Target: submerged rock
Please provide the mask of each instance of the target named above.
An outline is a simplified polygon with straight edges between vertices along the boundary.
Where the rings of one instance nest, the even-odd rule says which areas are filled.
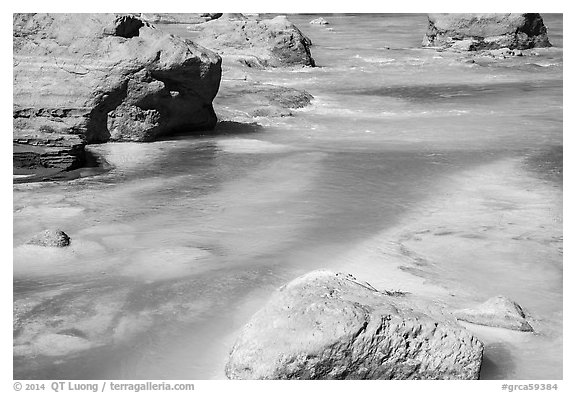
[[[454,316],[459,320],[476,324],[522,331],[532,332],[534,328],[526,321],[526,316],[520,305],[509,299],[503,296],[496,296],[475,307],[466,309],[458,310],[454,312]]]
[[[229,379],[478,379],[484,347],[480,341],[449,319],[436,320],[410,307],[410,299],[394,293],[380,292],[348,275],[326,271],[315,271],[294,280],[279,289],[265,307],[256,313],[242,331],[232,349],[225,371]]]
[[[191,42],[160,31],[136,16],[111,14],[13,14],[14,80],[13,105],[14,142],[18,147],[14,165],[60,165],[65,169],[81,164],[84,143],[104,142],[109,140],[124,141],[148,141],[175,131],[214,128],[217,119],[211,103],[218,90],[221,74],[221,60],[218,55]]]
[[[70,242],[70,237],[64,232],[60,230],[52,230],[48,229],[34,236],[27,244],[37,245],[45,247],[64,247],[69,246]]]
[[[272,19],[266,19],[260,20],[248,18],[241,14],[225,14],[216,20],[200,24],[193,27],[199,34],[193,39],[197,43],[213,50],[223,56],[239,62],[248,67],[276,67],[300,65],[305,66],[314,66],[315,64],[310,52],[311,41],[291,22],[284,16],[278,16]]]
[[[304,108],[310,104],[313,96],[305,91],[282,86],[260,83],[242,81],[224,80],[222,84],[221,92],[215,101],[222,107],[234,108],[236,110],[240,110],[252,117],[264,116],[267,117],[283,117],[292,115],[294,109]]]
[[[428,14],[429,26],[423,40],[423,46],[432,47],[438,47],[460,51],[473,51],[505,48],[514,49],[528,49],[536,47],[551,47],[547,34],[547,29],[540,14],[535,13],[513,14],[471,14],[465,14],[451,13],[449,14]]]
[[[70,355],[87,349],[101,346],[112,342],[113,338],[111,333],[121,317],[128,314],[123,307],[129,290],[125,288],[119,289],[110,286],[104,285],[88,289],[84,287],[80,289],[76,288],[58,289],[53,291],[41,292],[28,301],[26,294],[18,294],[24,298],[15,299],[15,303],[25,304],[30,302],[29,306],[20,307],[18,312],[19,316],[18,324],[14,326],[13,339],[14,353],[15,357],[25,357],[29,361],[36,356],[59,356]]]
[[[82,337],[66,334],[43,334],[38,336],[33,344],[29,345],[15,345],[13,350],[15,356],[35,356],[39,355],[48,356],[63,356],[89,349],[94,346],[90,341]]]
[[[309,22],[311,24],[324,25],[328,25],[329,23],[328,21],[321,17],[314,19]]]

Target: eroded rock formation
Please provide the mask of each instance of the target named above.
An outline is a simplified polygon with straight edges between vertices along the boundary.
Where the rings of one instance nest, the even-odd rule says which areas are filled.
[[[221,18],[193,26],[198,33],[194,41],[201,45],[214,50],[222,56],[250,67],[276,67],[301,65],[306,66],[314,66],[315,64],[309,49],[311,43],[310,39],[303,35],[297,27],[284,16],[278,16],[272,19],[260,19],[249,18],[241,14],[224,14]]]
[[[540,14],[535,13],[513,14],[465,14],[451,13],[449,14],[429,14],[428,18],[429,22],[428,30],[423,38],[423,46],[465,51],[487,50],[504,48],[515,49],[528,49],[536,47],[547,47],[551,45],[548,39],[546,27]]]
[[[14,123],[15,166],[20,163],[67,169],[82,165],[83,144],[110,141],[148,141],[175,131],[213,128],[217,120],[211,103],[218,90],[221,74],[221,60],[218,55],[189,41],[164,33],[136,16],[109,14],[14,14],[13,23],[14,69]]]
[[[243,329],[232,350],[226,368],[226,375],[232,379],[478,379],[484,345],[450,318],[436,319],[416,310],[414,297],[391,292],[382,292],[347,275],[325,271],[315,271],[294,280],[279,289],[265,307],[256,313]]]

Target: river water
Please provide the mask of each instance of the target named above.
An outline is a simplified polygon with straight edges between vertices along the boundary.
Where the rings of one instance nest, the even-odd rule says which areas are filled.
[[[152,143],[108,144],[89,147],[115,167],[105,174],[64,182],[19,184],[14,186],[14,379],[224,379],[223,367],[237,332],[278,286],[312,269],[323,268],[348,272],[380,289],[407,290],[450,308],[470,307],[502,293],[523,305],[536,332],[531,334],[467,325],[486,343],[482,379],[554,379],[562,377],[562,15],[543,15],[554,48],[538,50],[536,55],[495,60],[484,56],[467,63],[465,56],[419,48],[427,23],[425,15],[327,15],[329,27],[309,25],[310,15],[289,16],[313,40],[312,54],[319,67],[290,70],[245,70],[248,78],[306,90],[315,97],[311,106],[296,111],[293,117],[252,119],[256,124],[238,124],[246,118],[223,98],[216,97],[215,108],[223,122],[212,135],[184,136]],[[73,241],[66,249],[48,249],[24,244],[34,233],[47,228],[61,228]],[[168,27],[181,35],[189,34],[185,26]],[[238,76],[224,65],[224,79]]]

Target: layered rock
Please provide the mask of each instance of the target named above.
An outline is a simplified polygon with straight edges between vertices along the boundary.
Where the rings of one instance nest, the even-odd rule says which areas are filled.
[[[215,51],[222,56],[250,67],[276,67],[301,65],[306,66],[314,66],[315,64],[310,52],[311,41],[291,22],[284,16],[278,16],[272,19],[266,19],[260,20],[246,17],[241,14],[224,14],[221,18],[193,26],[198,35],[193,39],[197,43]]]
[[[522,331],[532,332],[533,329],[526,319],[526,316],[521,306],[515,302],[503,296],[496,296],[475,307],[455,311],[454,316],[459,320],[481,325],[496,327]]]
[[[487,50],[504,48],[515,49],[528,49],[536,47],[547,47],[551,46],[548,39],[546,27],[540,14],[535,13],[515,14],[462,14],[452,13],[450,14],[428,14],[429,26],[423,40],[423,46],[465,51]]]
[[[32,169],[39,167],[67,170],[79,168],[84,164],[85,160],[84,140],[78,135],[73,135],[49,132],[35,132],[31,130],[15,130],[13,137],[13,168]]]
[[[483,344],[448,317],[439,320],[415,310],[415,299],[398,293],[377,291],[368,284],[357,281],[353,277],[326,271],[316,271],[296,279],[279,289],[265,307],[256,313],[242,331],[232,349],[225,371],[229,379],[476,379],[479,375],[483,350]]]
[[[83,144],[112,140],[123,141],[148,141],[175,131],[213,128],[217,120],[211,103],[218,90],[221,74],[221,60],[218,55],[189,41],[161,32],[148,23],[132,15],[98,14],[13,14],[14,71],[13,116],[15,150],[18,156],[15,162],[36,162],[43,166],[61,165],[65,170],[78,165],[82,160]]]

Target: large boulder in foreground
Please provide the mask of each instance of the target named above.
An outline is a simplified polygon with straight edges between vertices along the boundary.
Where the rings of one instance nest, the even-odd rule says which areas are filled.
[[[221,74],[221,60],[218,55],[189,41],[165,33],[133,15],[102,14],[14,14],[13,21],[14,76],[13,107],[14,141],[20,148],[33,145],[30,156],[35,156],[45,166],[50,166],[51,162],[42,159],[42,150],[46,145],[54,149],[63,144],[70,150],[70,144],[115,141],[148,141],[175,131],[213,128],[217,120],[211,103],[218,90]],[[63,135],[77,135],[81,140],[71,140]],[[20,156],[25,157],[25,152],[20,151]]]
[[[348,275],[326,271],[316,271],[298,278],[280,288],[265,307],[256,313],[244,328],[232,349],[225,371],[229,379],[478,379],[483,351],[482,343],[450,319],[436,320],[411,308],[409,298],[395,293],[377,291],[368,284],[360,282]]]
[[[496,296],[489,299],[485,302],[475,307],[455,311],[454,315],[458,320],[481,325],[496,327],[529,332],[533,332],[533,329],[526,319],[526,316],[521,306],[515,302],[503,296]]]
[[[224,57],[251,67],[315,66],[315,64],[310,52],[311,41],[291,22],[284,16],[278,16],[272,19],[266,19],[260,20],[246,17],[241,14],[225,14],[219,18],[202,24],[194,25],[193,30],[197,30],[197,35],[193,40],[199,44],[215,51]]]
[[[520,49],[528,49],[536,47],[551,47],[547,34],[547,29],[540,14],[534,13],[515,14],[511,13],[505,14],[467,14],[452,13],[448,14],[428,14],[429,26],[423,40],[423,46],[467,51],[501,49],[499,48]]]

